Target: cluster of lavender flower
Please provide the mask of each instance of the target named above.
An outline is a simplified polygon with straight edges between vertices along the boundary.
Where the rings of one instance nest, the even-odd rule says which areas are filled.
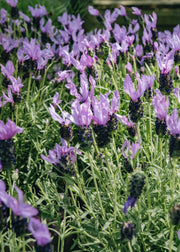
[[[33,236],[36,240],[37,241],[36,246],[36,251],[38,251],[43,247],[44,247],[44,251],[51,251],[50,242],[51,244],[51,239],[49,231],[47,226],[44,224],[37,218],[38,210],[28,204],[23,203],[23,192],[16,186],[14,186],[17,192],[19,200],[18,201],[13,197],[6,192],[6,188],[5,184],[1,179],[0,182],[0,214],[1,218],[0,223],[0,229],[3,233],[4,232],[8,229],[12,229],[16,234],[16,236],[21,236],[29,232],[27,231],[30,231]]]
[[[73,175],[73,166],[76,160],[75,150],[78,154],[82,153],[73,147],[68,147],[68,143],[73,137],[72,126],[76,131],[81,149],[88,147],[93,143],[92,128],[94,132],[97,145],[101,148],[111,141],[111,133],[117,129],[117,120],[127,126],[129,134],[133,137],[137,136],[136,124],[143,116],[143,106],[142,99],[147,98],[153,106],[157,117],[155,126],[157,135],[161,136],[167,133],[167,127],[171,135],[169,150],[171,157],[179,157],[180,151],[180,120],[178,116],[178,110],[174,108],[172,115],[168,115],[169,101],[168,95],[173,91],[173,79],[179,78],[179,70],[178,66],[180,51],[180,25],[175,27],[172,34],[168,31],[158,32],[156,27],[157,17],[155,13],[151,15],[143,15],[140,9],[132,6],[132,12],[136,18],[132,20],[128,17],[125,7],[115,8],[113,12],[106,10],[104,16],[90,5],[88,10],[90,14],[97,17],[104,25],[103,29],[93,31],[86,34],[82,26],[83,22],[80,17],[65,13],[57,18],[61,28],[56,28],[52,23],[44,6],[38,5],[34,8],[29,5],[30,17],[18,10],[18,0],[5,0],[12,6],[10,15],[5,9],[0,9],[0,24],[1,32],[0,36],[1,56],[1,72],[3,76],[3,91],[0,97],[0,109],[9,104],[14,108],[16,103],[21,102],[21,90],[26,89],[25,84],[30,77],[42,81],[42,76],[51,62],[56,62],[48,74],[48,79],[55,88],[64,84],[71,96],[75,97],[70,106],[71,114],[60,107],[59,93],[56,92],[53,98],[53,104],[50,104],[49,111],[52,118],[60,124],[60,131],[62,146],[56,144],[54,150],[50,150],[48,156],[40,156],[45,160],[64,171]],[[128,116],[118,114],[120,98],[118,90],[98,94],[97,82],[101,81],[98,70],[101,60],[108,68],[108,72],[118,68],[118,64],[125,64],[127,73],[124,80],[124,92],[130,96]],[[142,172],[134,174],[131,181],[130,194],[123,210],[125,214],[129,206],[133,206],[140,195],[145,181],[145,176]],[[15,133],[23,132],[8,120],[6,127],[1,121],[0,128],[0,140],[5,141],[12,138]],[[141,147],[139,142],[131,143],[127,139],[123,146],[123,156],[127,162],[131,161]],[[5,167],[5,162],[3,149],[4,143],[0,144],[0,168]],[[147,66],[157,66],[158,77],[151,73],[147,74]],[[115,22],[120,15],[127,21],[127,26],[121,26]],[[174,94],[180,103],[178,87],[174,87]],[[144,35],[140,39],[138,34],[142,27]],[[13,61],[18,63],[15,70]],[[111,101],[108,96],[113,93]],[[124,154],[127,147],[127,152],[132,154]],[[9,122],[13,128],[8,127]],[[129,166],[130,173],[133,168]],[[79,85],[75,84],[78,79]],[[117,89],[120,84],[116,83]],[[129,228],[129,224],[124,226]],[[171,75],[174,70],[174,76]]]

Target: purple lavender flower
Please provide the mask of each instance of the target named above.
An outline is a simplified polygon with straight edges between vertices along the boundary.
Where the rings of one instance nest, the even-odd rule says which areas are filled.
[[[145,14],[144,16],[144,20],[146,24],[146,26],[148,30],[152,30],[156,28],[157,18],[157,16],[155,12],[153,11],[152,17],[151,15],[149,15]]]
[[[129,61],[126,65],[126,68],[130,74],[132,71],[132,66],[130,62]]]
[[[95,16],[99,16],[99,11],[92,6],[88,6],[88,11],[91,15]]]
[[[40,17],[48,15],[47,14],[47,12],[45,6],[42,6],[38,4],[36,4],[35,7],[36,8],[34,8],[30,6],[28,6],[28,8],[31,13],[33,17]]]
[[[176,107],[173,111],[171,116],[169,115],[166,116],[166,120],[168,128],[170,131],[172,135],[177,136],[175,135],[180,135],[180,118],[178,116],[178,111]]]
[[[27,54],[28,58],[31,58],[33,60],[37,60],[40,55],[40,46],[41,45],[37,44],[37,40],[36,39],[32,39],[31,37],[30,43],[27,39],[27,42],[25,39],[23,42],[23,48],[24,54]]]
[[[167,115],[166,120],[167,126],[171,134],[171,137],[169,143],[169,151],[170,157],[172,157],[179,158],[180,152],[180,137],[179,139],[180,133],[180,118],[178,116],[178,111],[176,107],[173,111],[171,116],[169,115]]]
[[[166,99],[166,96],[161,94],[161,93],[157,88],[156,90],[156,96],[153,98],[152,103],[153,106],[157,116],[160,120],[166,119],[167,114],[168,112],[169,104],[169,100],[168,96]]]
[[[89,99],[87,99],[85,103],[80,104],[78,100],[75,100],[71,105],[71,116],[70,114],[69,118],[72,122],[78,126],[86,126],[86,127],[90,125],[93,117],[93,114],[90,105],[91,104]]]
[[[3,91],[3,97],[6,103],[8,102],[13,105],[14,105],[14,99],[12,93],[12,91],[10,87],[8,87],[7,94],[7,96]]]
[[[32,217],[33,218],[30,218],[28,226],[29,231],[30,231],[36,240],[38,245],[42,246],[42,247],[51,242],[51,240],[50,233],[46,224],[42,224],[40,220],[37,219]]]
[[[64,86],[70,90],[70,94],[76,97],[77,99],[78,100],[83,103],[84,102],[89,98],[92,99],[92,97],[94,93],[95,83],[96,83],[92,76],[90,74],[89,80],[90,81],[88,82],[87,76],[85,72],[83,72],[80,76],[80,85],[81,83],[80,90],[79,88],[81,94],[79,94],[76,85],[72,82],[70,82]],[[92,87],[90,92],[89,90],[89,82],[91,83]]]
[[[141,16],[141,10],[140,9],[136,7],[132,7],[133,12],[131,13],[138,16]]]
[[[6,10],[2,8],[0,11],[0,24],[3,28],[3,23],[4,25],[7,21],[7,11]]]
[[[133,208],[137,200],[137,199],[131,196],[128,196],[127,200],[124,205],[123,212],[125,215],[127,213],[127,209],[130,207]]]
[[[179,229],[177,233],[179,240],[180,238],[180,230]]]
[[[75,150],[80,156],[81,152],[80,151],[73,147],[68,147],[67,143],[62,137],[61,140],[62,146],[58,145],[56,142],[55,147],[53,150],[49,150],[49,154],[47,157],[43,155],[41,155],[41,158],[48,162],[53,164],[55,168],[55,172],[56,170],[58,174],[59,172],[58,168],[61,171],[63,171],[72,175],[74,175],[74,173],[73,166],[76,160],[76,156],[74,152]]]
[[[174,52],[173,50],[171,51],[165,55],[161,55],[158,53],[156,53],[156,58],[157,62],[162,74],[168,74],[172,68],[174,63]]]
[[[138,78],[138,82],[137,91],[135,89],[132,81],[129,75],[130,74],[127,74],[125,79],[124,82],[124,89],[125,93],[129,94],[133,102],[136,102],[143,94],[146,88],[145,83],[140,80],[140,78]]]
[[[19,41],[17,40],[15,40],[10,36],[6,34],[1,34],[0,44],[2,45],[4,50],[6,53],[6,54],[10,52],[13,49],[18,47]],[[1,56],[2,58],[2,55]],[[7,58],[7,55],[6,56]]]
[[[11,77],[15,70],[14,67],[13,62],[9,60],[6,64],[5,68],[2,64],[0,64],[1,66],[1,71],[4,76],[8,79]]]
[[[11,196],[9,196],[7,202],[7,206],[11,208],[14,214],[18,216],[22,216],[24,218],[29,218],[38,214],[38,210],[28,204],[24,204],[23,201],[23,193],[16,185],[15,188],[18,194],[19,201],[17,203],[17,200]]]
[[[109,102],[108,95],[111,93],[109,92],[105,94],[106,95],[100,94],[100,98],[99,102],[94,96],[92,99],[92,106],[94,114],[93,118],[94,122],[94,126],[93,127],[95,132],[97,136],[97,143],[99,147],[101,147],[109,143],[111,137],[111,133],[116,129],[117,129],[117,121],[114,115],[115,112],[119,110],[119,106],[120,96],[118,90],[116,90],[111,101],[111,107]]]
[[[65,111],[62,111],[60,107],[59,105],[59,107],[61,111],[62,115],[62,117],[59,116],[55,111],[55,109],[53,105],[51,103],[50,106],[49,111],[51,116],[54,120],[60,122],[58,123],[63,124],[67,126],[70,125],[71,121],[69,119],[69,113]]]
[[[2,167],[9,169],[15,164],[15,158],[16,158],[15,154],[15,150],[14,143],[12,139],[16,133],[22,133],[23,129],[15,125],[16,124],[9,119],[8,119],[6,124],[5,125],[3,121],[0,121],[0,166],[2,170]]]
[[[123,116],[116,114],[114,114],[115,118],[121,123],[127,126],[128,127],[128,131],[130,135],[130,136],[134,137],[136,134],[137,129],[136,124],[129,119],[128,121],[128,119],[125,115]]]
[[[119,13],[120,15],[121,16],[126,17],[127,15],[126,10],[124,6],[120,5],[121,8]]]
[[[124,205],[123,212],[125,214],[127,213],[127,209],[131,206],[131,208],[134,207],[135,204],[137,200],[141,194],[145,183],[145,175],[141,172],[137,172],[135,173],[134,173],[131,180],[130,181],[130,194],[127,199],[127,200]]]
[[[138,150],[142,148],[139,143],[132,143],[132,144],[131,146],[130,141],[126,140],[123,145],[122,148],[122,153],[125,158],[127,159],[131,158],[129,159],[134,159],[135,156],[138,151]],[[125,154],[125,150],[126,148],[126,152]]]
[[[58,107],[60,109],[59,105],[62,101],[63,100],[59,100],[59,94],[57,91],[53,97],[53,105],[54,107]]]
[[[13,85],[9,85],[9,86],[11,89],[13,94],[18,94],[19,96],[20,92],[20,89],[24,86],[21,82],[21,80],[19,76],[18,79],[16,79],[12,76],[11,75],[10,80],[12,84]]]
[[[10,6],[15,8],[18,2],[18,0],[6,0],[6,1]]]
[[[156,128],[156,133],[159,135],[163,134],[164,136],[166,133],[167,128],[166,121],[166,117],[168,112],[169,104],[169,100],[167,96],[167,98],[163,95],[161,93],[157,88],[156,91],[156,96],[153,98],[152,103],[153,106],[156,113],[156,120],[155,124]]]
[[[7,123],[5,125],[4,122],[0,120],[0,140],[7,140],[13,138],[11,137],[15,137],[13,136],[18,133],[18,134],[23,132],[24,129],[17,126],[16,126],[14,122],[9,119],[7,119]]]
[[[31,20],[28,16],[23,13],[24,12],[19,11],[19,15],[22,17],[25,22],[30,23],[31,21]]]

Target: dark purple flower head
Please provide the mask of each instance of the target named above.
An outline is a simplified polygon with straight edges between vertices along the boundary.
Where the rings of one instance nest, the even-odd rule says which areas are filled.
[[[6,64],[5,68],[2,64],[0,64],[1,66],[1,71],[3,75],[7,77],[8,80],[10,77],[11,77],[15,70],[14,67],[13,62],[9,60]]]
[[[139,16],[141,16],[141,10],[140,9],[136,7],[132,7],[132,11],[133,9],[132,14]]]
[[[51,242],[51,238],[50,233],[46,224],[42,224],[40,220],[37,219],[32,217],[33,218],[30,218],[28,226],[29,231],[30,231],[36,240],[38,245],[42,246],[42,247]]]
[[[55,165],[59,164],[61,162],[61,158],[66,155],[69,155],[71,157],[71,161],[72,165],[74,164],[76,160],[76,156],[74,152],[75,150],[80,156],[81,152],[80,151],[73,147],[68,147],[66,140],[65,141],[62,137],[61,140],[62,146],[58,145],[56,142],[55,147],[53,150],[49,150],[49,155],[47,157],[43,155],[41,155],[41,158],[46,161]]]
[[[38,4],[36,4],[35,7],[36,8],[34,8],[30,6],[28,6],[28,8],[31,13],[33,17],[41,17],[48,14],[47,13],[45,6],[42,6]]]
[[[16,6],[18,2],[18,0],[6,0],[7,3],[12,7],[16,7]]]
[[[88,11],[91,15],[95,16],[99,16],[99,11],[92,6],[88,6]]]
[[[137,91],[135,89],[132,81],[129,75],[130,74],[127,74],[124,82],[124,92],[130,95],[131,99],[135,102],[139,98],[142,96],[146,88],[146,87],[143,82],[140,78],[137,78],[138,82]]]
[[[130,141],[126,140],[123,145],[122,148],[122,152],[123,156],[127,159],[132,158],[130,159],[134,159],[135,156],[138,151],[138,150],[142,148],[139,143],[132,143],[132,144],[131,146]],[[126,148],[126,152],[125,154],[125,150]]]
[[[166,119],[167,113],[168,113],[169,103],[169,98],[164,95],[162,95],[160,91],[157,88],[156,90],[156,96],[153,98],[152,103],[153,106],[156,113],[158,119],[159,118],[161,120]]]
[[[166,119],[166,123],[169,130],[172,135],[177,136],[175,135],[180,135],[180,118],[178,116],[178,111],[176,107],[173,111],[171,116],[169,115],[167,115]]]
[[[18,134],[23,132],[24,129],[17,126],[16,126],[14,122],[13,122],[9,119],[7,119],[7,123],[5,125],[4,122],[0,120],[0,140],[7,140],[13,138],[11,137],[15,137],[13,136],[18,133]]]

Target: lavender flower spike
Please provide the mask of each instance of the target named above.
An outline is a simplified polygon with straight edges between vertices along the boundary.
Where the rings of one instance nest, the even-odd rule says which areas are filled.
[[[138,151],[138,150],[142,148],[139,143],[132,143],[132,145],[130,145],[130,141],[126,140],[123,145],[122,148],[122,153],[125,158],[128,159],[128,157],[132,159],[133,159]],[[126,149],[126,154],[125,151],[125,147]],[[127,157],[126,155],[127,153]]]
[[[9,119],[7,119],[7,123],[5,125],[4,122],[0,120],[0,140],[6,140],[11,139],[14,135],[18,133],[18,134],[23,132],[24,129],[17,126],[16,126],[14,122],[13,122]]]
[[[18,0],[6,0],[6,1],[10,6],[14,8],[14,6],[15,8],[18,2]]]
[[[168,96],[166,99],[165,95],[162,95],[160,91],[157,88],[156,90],[156,96],[153,98],[152,103],[153,106],[156,113],[158,119],[162,120],[166,118],[168,112],[169,104],[169,100]]]
[[[37,219],[32,217],[29,222],[28,227],[29,231],[30,231],[36,240],[38,245],[43,246],[44,246],[52,241],[51,240],[51,239],[49,231],[47,226],[45,225],[47,224],[42,224],[40,220]]]
[[[131,98],[133,102],[136,102],[143,94],[146,88],[146,87],[143,82],[138,79],[139,84],[138,84],[137,88],[137,92],[135,89],[133,85],[133,83],[129,75],[130,74],[127,74],[124,82],[124,92],[130,95]]]
[[[166,120],[167,126],[170,131],[172,135],[177,136],[175,135],[180,135],[180,118],[178,116],[178,111],[176,107],[173,111],[171,116],[169,115],[167,115]]]
[[[16,185],[15,188],[18,194],[19,202],[15,201],[17,200],[10,196],[9,195],[8,202],[8,206],[13,210],[14,214],[18,215],[16,216],[21,216],[25,218],[29,218],[38,214],[38,210],[28,204],[24,204],[23,201],[23,193]]]
[[[88,11],[91,15],[95,16],[99,16],[99,11],[92,6],[88,6]]]
[[[131,196],[128,196],[127,200],[124,205],[123,212],[125,215],[127,213],[127,209],[131,206],[131,208],[134,207],[135,203],[136,203],[137,199]]]

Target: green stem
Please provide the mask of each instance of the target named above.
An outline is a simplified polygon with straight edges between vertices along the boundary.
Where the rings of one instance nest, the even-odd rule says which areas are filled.
[[[133,252],[132,247],[130,241],[128,241],[128,247],[130,252]]]
[[[27,96],[26,98],[27,104],[29,102],[29,98],[31,85],[32,76],[32,72],[31,72],[29,77],[28,84]]]
[[[150,141],[151,151],[150,149],[151,155],[151,160],[152,160],[153,146],[152,138],[152,134],[151,119],[151,104],[150,103],[148,104],[149,108],[149,129]]]
[[[94,171],[94,167],[91,159],[91,157],[89,154],[90,165],[92,173],[92,175],[94,182],[98,198],[101,210],[102,210],[102,216],[104,220],[105,218],[105,213],[102,203],[100,195],[98,188],[98,187]]]
[[[169,252],[172,252],[172,245],[174,234],[174,225],[171,225],[170,235],[169,246]]]

